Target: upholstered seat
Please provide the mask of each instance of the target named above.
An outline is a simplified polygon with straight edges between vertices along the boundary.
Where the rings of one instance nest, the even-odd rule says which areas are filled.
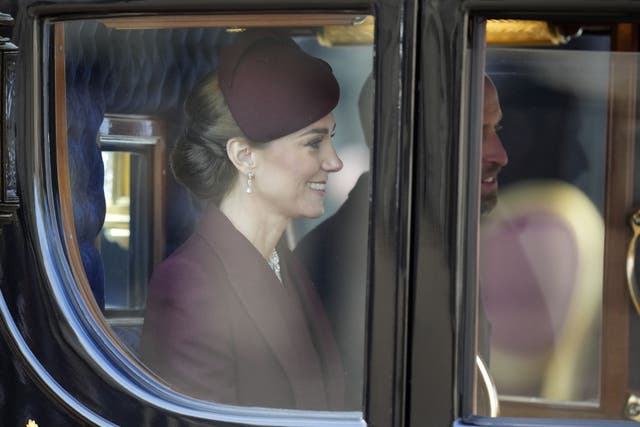
[[[217,49],[228,35],[220,29],[210,28],[205,29],[123,30],[108,28],[96,21],[65,22],[65,57],[68,153],[75,228],[84,270],[95,299],[101,310],[105,308],[105,283],[103,262],[96,243],[105,218],[105,198],[103,188],[104,171],[100,149],[96,142],[99,129],[105,114],[125,114],[155,116],[166,123],[168,149],[182,130],[182,107],[184,99],[196,82],[206,74],[215,70],[217,59]],[[167,174],[166,204],[165,245],[168,254],[191,233],[196,208],[192,206],[188,193]],[[130,328],[120,330],[123,339],[135,350],[138,330]]]
[[[597,354],[600,330],[599,325],[602,301],[602,282],[604,226],[601,216],[591,201],[576,187],[561,181],[530,181],[509,186],[500,194],[498,207],[483,221],[481,242],[481,293],[491,327],[491,358],[490,369],[500,394],[539,397],[564,400],[595,398],[597,386],[587,379],[595,376],[580,373],[598,369]]]

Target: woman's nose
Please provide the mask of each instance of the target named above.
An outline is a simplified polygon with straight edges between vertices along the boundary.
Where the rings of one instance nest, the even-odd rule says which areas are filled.
[[[338,156],[332,144],[330,144],[328,151],[325,157],[322,162],[322,167],[324,171],[331,172],[337,172],[341,170],[343,166],[343,162]]]

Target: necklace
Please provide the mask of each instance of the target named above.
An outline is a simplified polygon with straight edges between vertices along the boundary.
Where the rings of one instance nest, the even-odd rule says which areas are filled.
[[[281,279],[279,256],[275,248],[267,260],[268,264],[271,269],[276,275],[279,281],[282,283],[282,277]]]

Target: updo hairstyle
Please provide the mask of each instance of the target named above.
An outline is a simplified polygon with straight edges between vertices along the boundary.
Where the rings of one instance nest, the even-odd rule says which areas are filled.
[[[182,137],[178,140],[171,153],[170,158],[171,169],[176,179],[194,194],[197,198],[210,201],[218,205],[227,193],[238,174],[237,170],[228,157],[226,150],[227,141],[234,137],[245,137],[236,123],[225,101],[219,86],[217,75],[211,74],[198,84],[192,91],[185,103],[185,129]]]

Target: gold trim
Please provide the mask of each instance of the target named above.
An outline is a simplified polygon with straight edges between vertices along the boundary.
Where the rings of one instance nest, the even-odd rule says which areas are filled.
[[[488,20],[486,28],[486,45],[558,45],[567,43],[570,38],[562,34],[559,28],[545,21],[521,20]],[[353,26],[337,25],[326,25],[318,36],[320,44],[327,46],[362,44],[374,44],[374,16],[367,16],[361,23],[355,22]]]
[[[487,397],[489,408],[489,417],[498,417],[500,412],[499,399],[497,389],[486,365],[480,356],[476,354],[476,366],[482,384]]]
[[[352,26],[338,25],[329,25],[325,26],[317,37],[320,44],[328,47],[344,45],[371,45],[374,41],[374,16],[368,16],[363,19],[354,22]]]
[[[362,15],[329,13],[324,14],[298,13],[283,14],[279,13],[266,14],[227,15],[223,14],[215,15],[177,15],[137,16],[107,18],[98,20],[108,28],[131,30],[175,28],[226,27],[236,30],[248,27],[319,27],[327,25],[353,25],[362,19]]]
[[[633,231],[633,236],[629,244],[626,266],[627,282],[630,297],[638,314],[640,314],[640,287],[636,278],[635,271],[635,258],[637,241],[640,234],[640,208],[630,217],[630,224]]]
[[[569,39],[561,34],[558,28],[550,25],[549,23],[544,21],[522,20],[506,20],[487,20],[486,29],[486,44],[503,45],[557,45],[566,43]]]
[[[246,28],[259,26],[280,27],[323,27],[318,36],[319,43],[324,46],[357,45],[374,44],[374,17],[350,14],[294,14],[208,15],[189,15],[171,16],[167,15],[151,16],[138,16],[107,18],[99,20],[105,26],[116,29],[151,29],[207,27],[224,27],[233,32],[242,31]],[[486,45],[557,45],[566,43],[570,38],[561,33],[559,28],[544,21],[503,19],[489,19],[486,25]]]
[[[625,405],[625,416],[629,419],[633,421],[640,422],[640,397],[632,393],[629,396]]]

